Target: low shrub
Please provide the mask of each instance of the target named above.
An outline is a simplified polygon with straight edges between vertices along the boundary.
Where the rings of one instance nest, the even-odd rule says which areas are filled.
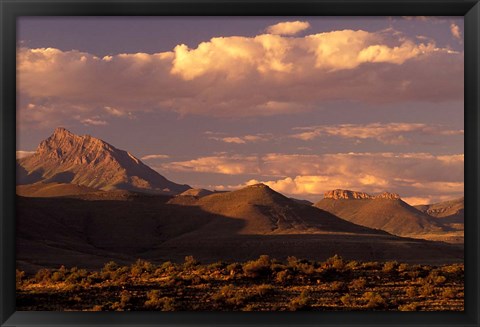
[[[349,270],[353,270],[357,268],[358,266],[359,268],[359,262],[354,260],[353,260],[349,261],[349,262],[345,264],[345,269]]]
[[[98,311],[96,312],[100,311],[103,311],[103,306],[101,305],[95,305],[92,307],[92,311]]]
[[[442,298],[447,299],[452,299],[456,297],[456,292],[451,288],[445,288],[442,292]]]
[[[367,292],[363,294],[363,299],[367,301],[367,305],[366,303],[367,308],[379,308],[384,307],[386,303],[384,298],[380,295],[378,293],[372,292]]]
[[[434,286],[430,284],[426,283],[428,284],[424,284],[419,290],[419,294],[425,297],[426,297],[432,294],[434,290]]]
[[[440,268],[440,269],[442,272],[454,275],[460,275],[464,273],[464,266],[462,265],[455,264],[451,265],[447,265]]]
[[[360,278],[352,280],[349,286],[351,288],[357,290],[361,290],[365,287],[367,282],[365,278],[361,277]]]
[[[254,278],[263,277],[270,275],[271,271],[270,267],[271,263],[270,258],[268,255],[261,255],[258,259],[254,261],[250,261],[243,265],[243,269],[245,276]]]
[[[63,273],[56,271],[55,273],[54,271],[51,277],[51,280],[55,282],[57,282],[64,281],[65,279],[65,275]]]
[[[68,275],[65,279],[65,282],[69,284],[75,284],[79,283],[83,280],[87,278],[88,274],[87,270],[83,269],[79,269],[75,267],[73,267]]]
[[[234,275],[242,272],[242,265],[238,263],[234,263],[227,265],[225,269],[230,275]]]
[[[346,286],[344,282],[338,281],[334,281],[330,283],[329,284],[329,290],[332,291],[337,292],[341,292],[346,290]]]
[[[147,276],[155,272],[156,268],[153,264],[147,261],[142,259],[138,259],[135,263],[131,265],[130,269],[130,273],[132,277],[136,278],[140,278],[143,276]]]
[[[340,300],[345,306],[349,306],[352,305],[352,296],[348,294],[343,295],[340,299]]]
[[[292,278],[292,276],[288,270],[285,270],[277,272],[275,279],[276,282],[280,284],[285,284],[291,280]]]
[[[405,289],[405,293],[407,297],[413,298],[417,296],[417,289],[415,287],[411,286]]]
[[[116,271],[119,267],[119,265],[113,261],[109,261],[111,262],[106,263],[102,269],[101,270],[100,275],[102,279],[107,280],[108,280],[112,279],[111,274]]]
[[[271,285],[267,284],[260,284],[262,285],[254,286],[253,289],[253,294],[258,296],[263,297],[265,296],[273,293],[275,289],[275,287]]]
[[[387,261],[383,266],[382,271],[385,273],[391,273],[396,272],[397,269],[399,265],[397,261]]]
[[[162,294],[160,290],[152,290],[147,293],[147,300],[144,304],[146,308],[151,309],[163,311],[175,311],[175,302],[173,298],[169,297],[162,297]]]
[[[289,302],[288,307],[289,310],[292,311],[304,310],[310,308],[312,303],[312,300],[309,295],[307,291],[303,290],[300,295],[294,298]]]
[[[399,305],[398,308],[399,311],[417,311],[419,306],[419,304],[414,302],[406,304],[402,305]]]
[[[325,265],[327,267],[334,268],[338,270],[342,270],[345,266],[345,264],[343,260],[339,255],[335,254],[334,256],[326,260]]]
[[[244,305],[245,303],[250,297],[245,294],[241,289],[236,289],[234,285],[230,284],[221,288],[219,291],[212,295],[212,300],[229,305],[240,306]]]
[[[192,268],[200,264],[199,263],[193,256],[186,256],[184,260],[183,268]]]
[[[34,278],[35,281],[39,283],[46,282],[50,282],[52,273],[51,270],[47,269],[40,269],[36,274]]]
[[[405,263],[401,263],[400,265],[399,263],[398,270],[400,272],[404,272],[409,270],[410,269],[409,265]]]

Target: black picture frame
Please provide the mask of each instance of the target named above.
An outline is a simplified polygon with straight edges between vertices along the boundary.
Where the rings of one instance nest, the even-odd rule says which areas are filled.
[[[90,1],[86,0],[0,0],[1,28],[1,83],[0,139],[1,145],[0,178],[1,189],[0,206],[1,214],[0,235],[0,326],[171,326],[175,325],[190,326],[262,326],[266,325],[285,326],[355,326],[359,325],[392,326],[479,326],[480,319],[479,286],[478,280],[479,248],[479,168],[480,160],[479,141],[480,137],[479,92],[479,57],[480,5],[477,0],[408,0],[404,1],[358,0],[300,0],[257,1],[249,0],[197,0],[111,0]],[[19,16],[158,16],[327,16],[331,15],[352,16],[465,16],[465,231],[465,312],[293,312],[289,313],[199,312],[15,312],[15,171],[16,127],[16,21]]]

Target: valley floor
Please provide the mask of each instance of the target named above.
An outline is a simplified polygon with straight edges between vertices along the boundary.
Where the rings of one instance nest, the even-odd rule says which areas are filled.
[[[169,262],[157,265],[141,260],[129,266],[120,266],[110,261],[100,271],[89,271],[77,268],[43,269],[32,275],[26,275],[24,271],[17,270],[17,310],[90,311],[141,311],[145,310],[166,311],[287,311],[306,310],[329,311],[373,310],[404,311],[464,311],[464,264],[454,264],[438,266],[416,265],[394,262],[368,262],[346,261],[337,256],[322,262],[300,260],[290,256],[285,263],[263,256],[257,259],[243,263],[227,263],[221,262],[205,265],[200,264],[191,257],[186,257],[184,263],[177,264]]]

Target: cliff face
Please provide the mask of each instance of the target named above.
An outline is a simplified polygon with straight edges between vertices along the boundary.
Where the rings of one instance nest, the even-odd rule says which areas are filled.
[[[143,163],[133,155],[125,151],[118,149],[104,141],[88,135],[79,136],[63,128],[57,128],[52,135],[40,143],[35,153],[31,156],[17,160],[20,172],[17,184],[26,184],[38,181],[76,184],[102,190],[119,189],[175,194],[181,193],[191,187],[173,183]]]
[[[385,192],[375,196],[368,194],[364,192],[359,192],[348,190],[337,189],[335,190],[328,191],[324,193],[324,198],[327,199],[336,199],[334,200],[343,199],[396,199],[400,199],[400,196],[398,194],[394,193]]]

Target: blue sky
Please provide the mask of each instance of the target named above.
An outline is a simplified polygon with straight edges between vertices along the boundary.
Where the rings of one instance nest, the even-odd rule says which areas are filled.
[[[21,17],[18,23],[18,90],[17,149],[25,156],[60,125],[78,134],[91,134],[133,154],[165,176],[177,182],[213,189],[234,189],[255,182],[262,182],[287,195],[316,200],[331,188],[345,188],[373,193],[385,191],[397,192],[409,202],[415,204],[449,199],[463,195],[463,17],[111,17]]]

